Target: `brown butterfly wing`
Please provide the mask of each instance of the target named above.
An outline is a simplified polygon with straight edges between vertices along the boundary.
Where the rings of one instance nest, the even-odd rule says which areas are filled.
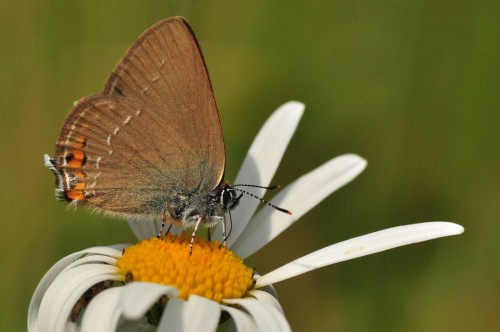
[[[150,104],[151,100],[146,95],[158,97],[158,93],[147,93],[152,82],[156,82],[160,77],[164,81],[156,83],[175,89],[182,83],[189,84],[185,88],[191,89],[195,88],[192,84],[191,79],[199,80],[203,75],[204,82],[196,81],[200,89],[212,89],[201,49],[193,32],[186,19],[182,17],[173,17],[158,22],[147,30],[131,45],[122,59],[116,66],[105,83],[102,94],[109,94],[135,96],[140,99],[147,98]],[[187,75],[184,81],[177,74]],[[155,102],[163,102],[162,98],[155,98]],[[160,96],[164,95],[164,91],[160,91]],[[213,96],[210,92],[211,98],[214,102]]]
[[[86,201],[106,211],[129,214],[160,214],[165,204],[172,195],[216,188],[223,178],[225,162],[225,152],[221,127],[209,77],[200,48],[187,22],[182,18],[171,18],[158,23],[144,32],[130,48],[109,77],[102,93],[83,99],[72,110],[67,118],[57,144],[58,167],[65,170],[65,185],[77,200]],[[68,155],[81,157],[68,161]]]
[[[144,32],[129,49],[124,57],[115,68],[105,84],[103,94],[123,96],[141,100],[155,111],[151,116],[152,120],[162,123],[169,135],[165,141],[169,143],[173,141],[184,152],[177,155],[179,159],[178,164],[191,164],[195,166],[201,165],[206,168],[203,172],[203,181],[214,188],[222,180],[225,163],[225,150],[218,112],[204,58],[194,33],[186,20],[181,17],[174,17],[159,22]],[[193,183],[184,183],[187,187],[192,188]]]

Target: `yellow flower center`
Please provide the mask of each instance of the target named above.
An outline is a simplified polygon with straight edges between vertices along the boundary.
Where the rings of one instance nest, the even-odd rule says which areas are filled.
[[[220,303],[222,299],[241,298],[253,285],[253,269],[244,265],[242,259],[235,255],[232,251],[220,246],[218,241],[209,242],[200,237],[196,237],[191,256],[189,247],[191,238],[184,234],[180,237],[169,234],[160,239],[152,238],[141,241],[135,245],[126,248],[121,258],[117,261],[117,265],[126,275],[127,280],[150,282],[174,286],[179,290],[179,296],[186,300],[190,294],[194,294],[206,297]]]

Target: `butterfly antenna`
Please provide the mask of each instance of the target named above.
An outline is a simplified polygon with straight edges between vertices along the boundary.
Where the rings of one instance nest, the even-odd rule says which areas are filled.
[[[279,211],[292,215],[292,212],[288,210],[279,207],[251,193],[241,189],[233,187],[236,187],[236,185],[232,187],[234,188],[234,191],[235,190],[252,197],[257,199],[263,203]],[[248,186],[266,189],[273,189],[278,187],[279,186],[268,187],[264,187],[252,185],[237,185],[239,186]]]
[[[233,187],[237,187],[242,186],[247,187],[260,188],[262,189],[271,190],[275,189],[280,188],[280,185],[276,185],[265,187],[267,186],[263,186],[248,184],[237,184],[232,186]]]

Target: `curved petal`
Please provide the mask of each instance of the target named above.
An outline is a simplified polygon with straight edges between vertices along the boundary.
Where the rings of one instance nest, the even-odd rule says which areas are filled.
[[[216,302],[200,296],[195,295],[191,295],[188,299],[187,311],[186,315],[189,319],[188,331],[216,331],[219,321],[221,312],[220,305]]]
[[[73,306],[87,289],[99,282],[107,280],[119,280],[124,279],[117,267],[103,264],[87,264],[78,266],[59,275],[48,288],[41,301],[38,313],[37,325],[37,329],[41,331],[65,331],[65,326]]]
[[[247,298],[241,299],[230,299],[223,301],[227,303],[239,305],[245,309],[253,318],[254,323],[257,325],[257,331],[292,331],[283,313],[276,309],[275,307],[264,302],[261,302],[255,299]]]
[[[253,332],[257,330],[257,327],[254,322],[251,316],[245,312],[229,306],[221,305],[222,310],[227,312],[231,316],[232,320],[228,328],[228,331],[247,332]]]
[[[305,107],[302,103],[292,101],[284,104],[273,113],[265,123],[254,140],[239,171],[234,184],[250,184],[262,186],[268,186],[276,171],[287,147],[296,129]],[[233,225],[231,236],[227,241],[227,245],[230,246],[237,240],[258,206],[259,201],[250,197],[242,197],[243,202],[232,212],[232,218],[237,221]],[[261,198],[264,195],[265,189],[246,187],[241,188]],[[214,239],[222,239],[221,228],[217,227],[214,233]]]
[[[82,321],[81,332],[110,331],[116,331],[122,312],[120,304],[121,292],[124,287],[115,287],[106,290],[98,294],[90,303],[85,311]]]
[[[125,247],[125,245],[117,245],[114,247],[96,247],[83,250],[69,255],[63,258],[53,265],[40,281],[33,295],[29,306],[28,315],[28,331],[37,331],[37,324],[38,314],[41,302],[47,290],[57,276],[64,270],[85,255],[99,255],[113,257],[121,257],[121,247]]]
[[[169,331],[185,331],[183,321],[187,318],[183,315],[188,304],[183,300],[174,296],[174,298],[170,298],[165,308],[160,321],[158,328],[158,332]]]
[[[274,298],[278,299],[278,295],[273,285],[271,284],[264,286],[259,288],[259,291],[263,291],[268,293],[274,297]],[[261,275],[254,271],[254,280],[260,279]],[[255,287],[251,289],[255,291]]]
[[[429,240],[441,237],[461,234],[464,230],[462,226],[448,222],[429,222],[395,227],[350,239],[327,247],[314,252],[285,265],[257,279],[254,288],[259,288],[263,286],[278,282],[324,266],[344,261],[402,246]]]
[[[266,291],[254,289],[254,290],[249,291],[249,294],[256,298],[258,300],[272,306],[283,314],[284,314],[284,312],[279,302],[274,296],[267,292]]]
[[[293,215],[289,215],[274,209],[261,209],[254,217],[248,225],[237,242],[231,248],[238,256],[245,258],[249,256],[269,242],[282,232],[312,208],[332,193],[352,180],[363,171],[366,166],[366,161],[362,158],[353,154],[346,154],[333,159],[296,180],[278,193],[271,201],[275,205],[292,209]]]
[[[108,256],[100,255],[96,255],[92,254],[92,255],[85,256],[80,258],[67,266],[61,273],[63,273],[78,266],[89,264],[96,263],[100,264],[115,265],[117,258]]]
[[[220,315],[220,307],[218,303],[196,295],[191,295],[187,302],[184,301],[178,298],[171,298],[168,302],[159,324],[158,331],[216,331]]]
[[[122,286],[121,299],[121,303],[124,317],[131,320],[136,320],[144,316],[144,315],[161,296],[165,295],[169,298],[176,296],[178,296],[178,290],[174,287],[154,283],[138,282],[132,282],[123,287]]]

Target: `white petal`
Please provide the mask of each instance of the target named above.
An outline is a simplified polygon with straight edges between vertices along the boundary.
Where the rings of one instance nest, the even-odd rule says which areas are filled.
[[[249,291],[249,294],[256,298],[258,300],[262,302],[264,302],[272,306],[282,313],[283,314],[285,313],[284,312],[279,302],[274,296],[267,292],[262,290],[258,290],[254,289],[254,290]]]
[[[196,295],[191,295],[186,303],[178,298],[171,298],[168,302],[159,324],[158,331],[216,331],[220,316],[220,307],[218,303]]]
[[[433,239],[446,236],[461,234],[464,230],[462,226],[453,223],[445,222],[428,222],[391,228],[347,240],[324,248],[298,259],[279,268],[257,279],[254,288],[259,288],[263,286],[278,282],[321,267],[375,253],[401,246]]]
[[[152,331],[157,329],[148,323],[147,318],[143,317],[133,321],[124,319],[122,315],[122,293],[128,286],[123,287],[115,287],[104,291],[97,295],[90,303],[83,316],[81,332],[108,331],[118,331],[122,332],[129,331]]]
[[[147,220],[127,219],[127,222],[137,239],[142,240],[151,238],[156,237],[159,233],[161,228],[162,220]],[[170,232],[175,235],[180,235],[183,229],[175,226],[171,228]],[[167,230],[165,228],[164,232]]]
[[[95,263],[101,264],[114,265],[116,264],[117,258],[112,257],[108,256],[98,255],[89,255],[80,258],[67,266],[61,273],[63,273],[68,270],[72,269],[78,266]]]
[[[186,316],[189,320],[188,331],[216,331],[219,321],[221,312],[220,305],[216,302],[200,296],[195,295],[191,295],[188,299],[188,303]]]
[[[175,287],[162,285],[154,283],[136,282],[132,282],[123,287],[121,295],[121,303],[124,317],[131,320],[136,320],[142,317],[153,305],[161,296],[166,295],[170,298],[178,295],[178,291]]]
[[[80,327],[76,322],[68,321],[67,321],[64,328],[64,332],[75,332],[80,331]]]
[[[296,129],[304,110],[304,104],[297,102],[288,102],[283,105],[272,114],[263,126],[255,138],[233,184],[250,184],[264,186],[268,186],[276,171],[287,147]],[[238,208],[231,212],[234,221],[231,236],[227,241],[228,247],[237,240],[243,230],[258,206],[259,202],[257,199],[244,195],[241,203]],[[265,189],[245,187],[240,188],[260,197],[264,195]],[[214,233],[214,239],[221,239],[221,228],[219,226]]]
[[[55,265],[53,265],[40,281],[32,297],[28,312],[28,329],[31,331],[37,331],[37,321],[40,304],[48,288],[54,280],[62,271],[85,255],[99,255],[113,257],[121,257],[121,247],[125,245],[117,245],[116,248],[108,247],[97,247],[91,248],[74,253],[67,256],[58,261]]]
[[[187,302],[179,298],[175,297],[169,300],[165,308],[160,321],[158,328],[158,332],[169,331],[184,331],[183,320],[185,319],[184,314],[187,306]]]
[[[271,208],[262,208],[252,219],[244,231],[239,239],[231,248],[240,257],[245,258],[249,256],[269,242],[282,232],[312,208],[332,193],[352,180],[363,171],[366,166],[366,161],[362,158],[353,154],[346,154],[333,159],[298,179],[284,189],[273,198],[271,202],[275,205],[292,210],[293,215],[289,215]]]
[[[273,285],[271,284],[264,286],[259,288],[259,291],[263,291],[268,293],[274,297],[274,298],[278,299],[278,295]],[[256,280],[260,278],[262,276],[256,272],[254,272],[254,280]],[[253,289],[255,289],[254,287]]]
[[[131,219],[127,219],[127,223],[136,237],[136,238],[140,240],[147,239],[152,237],[157,236],[160,230],[161,222],[144,220]]]
[[[84,314],[82,322],[81,332],[110,331],[116,331],[122,312],[120,305],[121,292],[124,287],[114,287],[101,292],[91,301]]]
[[[40,331],[65,331],[64,327],[68,319],[70,313],[74,305],[86,290],[97,283],[106,280],[119,280],[123,278],[120,274],[118,267],[102,264],[85,264],[87,265],[78,266],[59,275],[48,288],[44,295],[39,308],[37,323],[37,329]]]
[[[149,324],[148,320],[145,316],[139,320],[135,321],[131,321],[123,319],[120,320],[118,326],[117,331],[122,332],[129,332],[150,331],[157,331],[157,328],[154,326]]]
[[[228,331],[246,332],[250,332],[257,331],[257,327],[253,321],[252,317],[244,311],[232,307],[221,305],[222,310],[227,312],[231,316],[232,320],[228,328]]]
[[[282,312],[281,312],[274,307],[264,302],[249,298],[244,298],[242,299],[232,299],[224,300],[224,302],[231,304],[236,304],[242,306],[246,310],[247,310],[252,317],[254,322],[257,326],[257,331],[292,331],[287,321]]]

